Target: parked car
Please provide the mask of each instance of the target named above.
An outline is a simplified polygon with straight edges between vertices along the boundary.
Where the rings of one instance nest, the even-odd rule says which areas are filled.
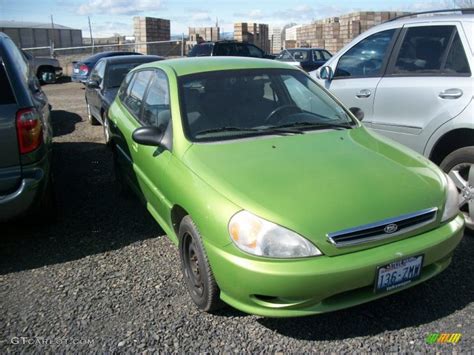
[[[39,82],[22,53],[7,35],[0,32],[0,203],[0,221],[4,221],[21,216],[28,212],[32,214],[33,219],[46,220],[54,211],[54,196],[51,181],[51,166],[52,132],[50,121],[50,107],[46,96],[40,86]]]
[[[327,50],[319,48],[297,48],[293,49],[284,49],[276,58],[276,60],[286,62],[289,64],[301,67],[305,71],[309,72],[317,69],[329,60],[332,56]]]
[[[319,82],[336,95],[344,104],[361,108],[365,115],[364,124],[375,131],[407,146],[432,160],[453,178],[461,194],[460,206],[466,220],[467,228],[474,232],[474,103],[472,99],[474,94],[474,58],[473,54],[474,42],[474,14],[434,16],[431,11],[428,17],[403,17],[372,28],[355,39],[328,61],[327,65],[312,74]]]
[[[70,79],[75,82],[79,82],[84,83],[88,80],[90,73],[92,69],[99,60],[106,57],[120,56],[127,55],[141,55],[141,53],[131,52],[110,51],[108,52],[104,52],[98,53],[87,58],[81,61],[77,61],[73,62],[73,73]]]
[[[431,162],[401,145],[387,142],[364,128],[350,112],[301,70],[281,62],[247,58],[194,58],[161,61],[140,66],[127,75],[109,112],[109,116],[118,181],[126,184],[142,198],[151,214],[179,249],[184,279],[192,299],[202,311],[217,309],[221,300],[245,312],[268,316],[299,316],[331,311],[374,300],[430,279],[449,265],[455,248],[462,238],[464,221],[457,207],[459,195],[452,180]]]
[[[274,59],[275,56],[266,53],[260,48],[253,44],[244,42],[230,41],[218,41],[214,42],[205,42],[197,44],[192,48],[187,57],[217,56],[231,56],[252,57],[259,58]]]
[[[85,97],[89,122],[93,125],[103,124],[105,142],[109,144],[110,136],[108,125],[107,114],[109,108],[115,97],[123,79],[129,71],[140,64],[163,60],[163,57],[148,55],[128,55],[124,56],[107,57],[100,59],[94,67],[86,84]]]
[[[59,62],[56,58],[40,57],[34,56],[26,51],[22,51],[24,55],[32,67],[32,71],[36,74],[37,78],[43,83],[54,83],[62,76],[63,72]]]

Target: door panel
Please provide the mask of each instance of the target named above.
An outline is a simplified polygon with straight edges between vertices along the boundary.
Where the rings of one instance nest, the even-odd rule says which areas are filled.
[[[334,77],[332,81],[325,81],[325,87],[336,94],[347,107],[360,107],[364,112],[364,122],[370,122],[373,117],[373,107],[376,89],[385,69],[389,54],[397,37],[399,30],[395,29],[388,29],[390,30],[381,31],[364,38],[340,56],[334,72]]]
[[[423,154],[427,142],[434,131],[446,122],[460,114],[473,98],[473,89],[469,66],[460,36],[455,23],[436,24],[431,25],[423,24],[404,27],[401,38],[387,71],[387,75],[381,80],[377,88],[374,107],[374,116],[371,128]]]

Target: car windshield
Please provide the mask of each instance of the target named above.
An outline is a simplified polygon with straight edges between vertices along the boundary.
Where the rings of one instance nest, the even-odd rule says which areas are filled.
[[[111,88],[120,87],[123,80],[129,71],[137,66],[143,63],[122,63],[118,64],[113,64],[108,66],[106,74],[105,83],[105,88]]]
[[[283,50],[277,58],[278,60],[283,61],[294,62],[292,61],[302,62],[307,61],[309,56],[310,52],[306,50]]]
[[[298,70],[280,69],[248,69],[246,70],[228,70],[187,75],[180,78],[181,108],[186,135],[193,141],[211,141],[240,138],[256,135],[305,133],[306,131],[324,128],[344,129],[352,127],[355,123],[345,109],[338,104],[304,73]]]

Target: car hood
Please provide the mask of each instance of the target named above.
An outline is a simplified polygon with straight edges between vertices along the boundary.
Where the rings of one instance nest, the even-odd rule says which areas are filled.
[[[434,207],[442,209],[445,197],[444,188],[444,178],[437,167],[421,156],[394,142],[387,141],[361,127],[348,130],[331,130],[308,132],[303,135],[279,136],[268,136],[215,143],[193,144],[183,157],[184,163],[202,179],[235,204],[261,217],[295,231],[312,241],[328,256],[359,250],[368,246],[362,245],[338,249],[327,241],[327,233],[335,232]],[[369,244],[373,246],[408,237],[404,235]]]

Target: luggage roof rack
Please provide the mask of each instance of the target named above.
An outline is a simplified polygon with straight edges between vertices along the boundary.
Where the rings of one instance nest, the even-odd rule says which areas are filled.
[[[419,15],[430,14],[442,13],[455,12],[461,12],[461,14],[474,14],[474,8],[456,8],[454,9],[435,10],[427,11],[410,13],[398,16],[387,21],[385,22],[391,22],[397,20],[401,18],[410,17]]]

